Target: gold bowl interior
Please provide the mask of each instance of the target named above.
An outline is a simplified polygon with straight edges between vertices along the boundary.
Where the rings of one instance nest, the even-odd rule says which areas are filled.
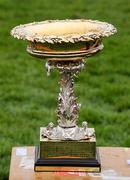
[[[59,36],[66,35],[80,35],[91,32],[91,33],[95,33],[100,31],[102,30],[101,28],[103,27],[96,25],[98,24],[93,24],[90,22],[78,22],[72,21],[74,22],[55,22],[49,23],[37,24],[29,26],[26,26],[24,30],[25,30],[25,32],[30,34],[33,35],[37,34],[38,36],[45,35],[43,36],[57,35],[55,36],[61,35]]]

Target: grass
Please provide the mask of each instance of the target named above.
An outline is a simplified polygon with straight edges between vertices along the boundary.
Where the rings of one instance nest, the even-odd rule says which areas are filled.
[[[130,20],[130,5],[129,0],[116,0],[112,1],[108,0],[75,0],[40,0],[36,1],[32,0],[11,0],[0,0],[0,85],[0,180],[4,180],[8,179],[9,166],[11,154],[11,150],[13,146],[35,145],[39,143],[39,127],[45,125],[50,121],[56,122],[56,116],[55,112],[56,104],[56,98],[59,90],[58,85],[59,75],[55,70],[50,77],[46,77],[46,72],[44,66],[46,62],[37,60],[26,53],[26,42],[16,40],[11,37],[9,33],[14,26],[25,23],[36,21],[40,21],[48,19],[73,19],[77,18],[96,19],[109,22],[115,25],[118,30],[118,34],[114,36],[104,40],[104,51],[94,57],[88,59],[86,65],[86,69],[80,73],[79,77],[76,79],[75,90],[78,97],[78,101],[82,103],[82,106],[80,112],[80,118],[79,125],[84,119],[89,122],[90,127],[95,127],[97,138],[97,145],[102,146],[130,146],[130,133],[129,129],[130,125],[130,52]]]

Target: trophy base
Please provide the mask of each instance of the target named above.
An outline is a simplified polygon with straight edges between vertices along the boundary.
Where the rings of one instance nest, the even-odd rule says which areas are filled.
[[[101,171],[101,166],[100,161],[98,147],[96,150],[96,158],[91,158],[93,159],[78,157],[79,158],[72,157],[66,156],[68,157],[57,157],[47,158],[41,159],[40,156],[40,149],[38,145],[35,149],[35,159],[34,170],[37,172],[41,172],[39,171],[46,172],[60,171],[75,172],[97,172],[97,173]]]
[[[52,158],[57,157],[55,158],[61,157],[65,157],[69,156],[69,157],[93,159],[95,159],[96,155],[96,139],[95,132],[94,128],[88,128],[87,130],[91,136],[90,135],[87,139],[75,140],[65,139],[67,140],[54,139],[43,137],[42,136],[43,130],[46,128],[40,128],[40,143],[39,147],[40,155],[40,159]],[[82,135],[83,129],[78,127],[74,128],[58,128],[57,127],[53,130],[55,135],[57,134],[54,132],[58,132],[56,138],[59,134],[59,138],[61,136],[63,139],[62,134],[68,136],[66,135],[72,136],[73,134],[75,138],[76,134],[78,136],[84,135],[84,132]],[[74,132],[73,130],[74,129]],[[79,131],[76,131],[77,130]]]

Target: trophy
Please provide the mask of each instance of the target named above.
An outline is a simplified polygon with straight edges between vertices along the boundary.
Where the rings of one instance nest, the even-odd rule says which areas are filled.
[[[16,38],[26,40],[28,41],[27,52],[31,55],[38,58],[47,60],[46,64],[47,74],[50,74],[53,69],[57,69],[61,77],[60,82],[60,90],[58,98],[57,109],[57,125],[55,125],[51,122],[45,127],[40,127],[40,141],[39,146],[36,146],[35,151],[35,158],[34,171],[72,171],[95,172],[101,172],[101,166],[99,154],[98,147],[96,147],[96,139],[95,132],[94,128],[88,128],[88,121],[83,121],[81,127],[77,126],[78,118],[79,114],[80,104],[77,103],[77,99],[74,92],[74,77],[84,68],[85,58],[94,55],[103,49],[102,41],[104,37],[107,37],[115,33],[116,33],[116,28],[112,25],[108,23],[95,20],[76,19],[78,20],[51,20],[26,24],[18,26],[12,29],[11,34],[13,36]]]

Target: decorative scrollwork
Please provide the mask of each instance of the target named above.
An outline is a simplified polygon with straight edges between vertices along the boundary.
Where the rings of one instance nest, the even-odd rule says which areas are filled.
[[[82,127],[74,126],[76,127],[65,128],[58,126],[54,127],[53,123],[49,123],[47,127],[45,127],[41,128],[41,134],[40,132],[41,139],[43,139],[47,138],[53,140],[93,140],[94,137],[95,139],[95,132],[93,128],[88,128],[88,124],[85,120],[82,124]]]

